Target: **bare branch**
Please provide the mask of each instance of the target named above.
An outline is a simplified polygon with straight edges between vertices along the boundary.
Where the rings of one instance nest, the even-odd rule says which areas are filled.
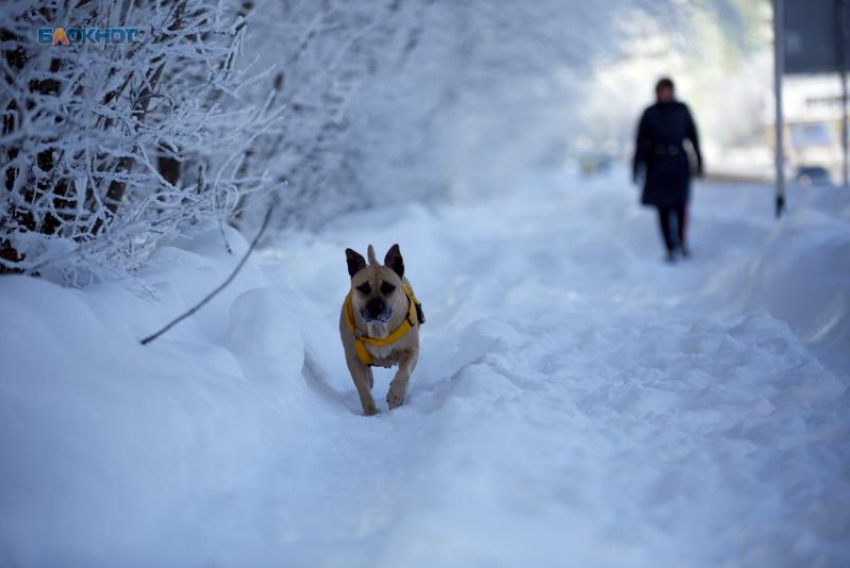
[[[226,280],[212,291],[197,304],[161,329],[155,333],[141,340],[141,344],[146,345],[161,336],[177,324],[195,313],[232,282],[248,259],[254,249],[262,237],[269,224],[274,206],[270,206],[267,210],[262,224],[259,231],[251,243],[247,251]]]

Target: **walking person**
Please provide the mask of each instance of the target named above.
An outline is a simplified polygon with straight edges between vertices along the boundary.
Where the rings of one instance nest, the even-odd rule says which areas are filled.
[[[686,258],[689,254],[686,235],[687,221],[687,206],[690,196],[691,163],[684,147],[684,141],[689,140],[694,152],[696,161],[696,175],[701,177],[703,167],[696,125],[687,106],[675,98],[674,82],[668,78],[663,78],[655,85],[656,102],[645,110],[639,122],[633,162],[633,175],[636,184],[643,171],[644,183],[641,200],[642,204],[656,207],[668,262],[674,263],[678,254]]]

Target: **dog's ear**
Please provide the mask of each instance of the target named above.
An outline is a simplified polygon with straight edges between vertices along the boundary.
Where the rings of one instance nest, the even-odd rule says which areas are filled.
[[[401,278],[403,278],[404,272],[404,264],[400,249],[398,244],[394,244],[387,252],[384,261],[385,266],[391,269]]]
[[[349,274],[352,278],[357,272],[366,267],[366,260],[362,255],[351,249],[347,248],[345,252]]]

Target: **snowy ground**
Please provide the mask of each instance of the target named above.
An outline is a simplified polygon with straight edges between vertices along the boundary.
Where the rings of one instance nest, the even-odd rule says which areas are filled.
[[[641,209],[621,177],[586,181],[559,174],[538,174],[512,194],[476,204],[387,208],[349,215],[317,234],[292,234],[251,262],[238,280],[199,315],[146,348],[136,342],[219,282],[236,260],[224,256],[218,231],[161,249],[142,278],[156,302],[112,285],[77,291],[19,277],[0,279],[3,375],[0,385],[0,566],[249,566],[268,567],[597,566],[848,566],[850,559],[850,201],[839,192],[792,193],[790,216],[776,223],[768,187],[700,185],[693,211],[693,259],[674,267],[664,265],[652,212]],[[428,316],[407,406],[387,413],[383,398],[391,373],[378,372],[375,393],[385,412],[364,419],[343,361],[336,325],[348,283],[343,248],[363,250],[372,241],[382,251],[399,241],[408,273]],[[246,243],[232,234],[237,254]]]

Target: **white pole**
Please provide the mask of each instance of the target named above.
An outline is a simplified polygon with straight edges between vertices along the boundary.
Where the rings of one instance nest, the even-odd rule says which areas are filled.
[[[846,188],[850,187],[850,166],[848,163],[848,131],[848,87],[846,71],[842,69],[840,74],[841,76],[842,100],[841,110],[842,114],[842,123],[841,121],[842,135],[843,173],[843,186]]]
[[[839,69],[841,84],[841,92],[842,102],[841,106],[842,150],[843,163],[842,172],[842,181],[845,188],[850,187],[850,164],[848,164],[848,147],[850,144],[848,141],[848,118],[847,114],[848,106],[848,92],[846,51],[847,47],[847,5],[846,0],[839,0],[836,2],[837,14],[837,45]]]
[[[784,0],[773,0],[774,16],[773,20],[774,28],[774,83],[775,105],[775,151],[776,173],[776,216],[781,217],[785,204],[784,148],[784,126],[782,96],[782,77],[784,73],[784,42],[783,38],[784,14]]]
[[[843,186],[846,188],[850,187],[850,164],[848,164],[848,156],[850,143],[848,143],[848,86],[846,70],[842,69],[841,72],[842,98],[841,113],[842,111],[842,133],[843,167]]]

